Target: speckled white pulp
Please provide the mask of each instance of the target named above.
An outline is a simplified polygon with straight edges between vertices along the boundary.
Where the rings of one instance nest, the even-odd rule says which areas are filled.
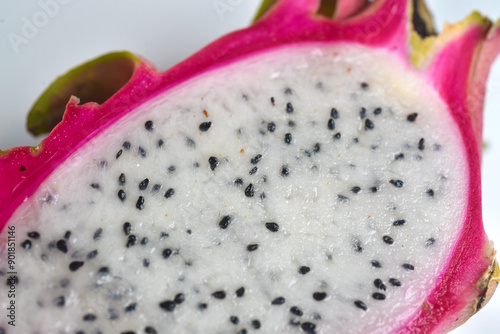
[[[420,308],[447,259],[462,222],[467,179],[460,136],[442,101],[389,55],[347,45],[332,47],[309,45],[260,54],[192,80],[146,104],[95,138],[58,168],[14,215],[10,224],[17,225],[17,327],[8,326],[5,317],[0,318],[0,325],[10,333],[359,333],[388,333],[401,327]],[[1,249],[0,270],[6,278],[6,249]],[[200,130],[201,123],[212,122],[207,131]],[[139,184],[147,178],[150,183],[142,191]],[[28,237],[27,232],[39,232],[39,239]],[[142,209],[137,208],[140,195],[145,200]],[[0,306],[5,310],[8,301],[1,297]],[[117,193],[122,189],[127,197],[122,201]],[[130,235],[125,232],[124,223],[130,222]],[[262,159],[254,164],[251,160],[260,154]],[[243,296],[235,294],[243,286]]]

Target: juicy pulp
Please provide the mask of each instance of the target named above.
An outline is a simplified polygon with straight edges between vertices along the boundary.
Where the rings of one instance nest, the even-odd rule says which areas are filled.
[[[465,216],[468,173],[462,138],[442,99],[392,55],[347,43],[330,46],[319,44],[298,45],[261,53],[192,79],[152,99],[101,133],[58,167],[33,196],[35,200],[20,206],[11,220],[16,222],[18,236],[31,241],[31,249],[19,249],[19,280],[20,300],[19,330],[29,332],[28,328],[69,332],[77,330],[126,331],[153,327],[160,332],[195,333],[205,330],[222,331],[253,330],[251,320],[259,319],[261,333],[301,331],[289,321],[316,324],[315,332],[385,333],[401,329],[415,314],[417,308],[424,303],[449,258]],[[158,305],[173,298],[182,292],[186,300],[169,313]],[[56,247],[68,230],[72,233],[66,240],[67,254]],[[73,273],[68,267],[75,260],[85,264]],[[53,304],[57,296],[65,296],[64,308]],[[264,224],[276,222],[280,229],[273,233]],[[219,290],[227,294],[223,301],[211,295]],[[304,311],[301,317],[289,311],[293,305]],[[319,302],[312,297],[316,291],[328,296]],[[132,230],[128,236],[123,231],[124,222],[130,222]],[[40,239],[29,239],[27,232],[39,231]],[[273,299],[284,296],[284,305],[272,305]],[[137,209],[138,196],[144,196],[144,209]],[[224,216],[232,217],[226,229],[220,223]],[[138,237],[137,244],[126,247],[131,235]],[[98,315],[95,321],[82,320],[87,313]],[[118,313],[120,322],[111,319],[110,308]],[[234,292],[243,285],[245,296],[237,297]],[[142,191],[138,185],[148,177],[149,185]],[[402,286],[391,286],[389,278],[400,280]],[[239,325],[230,322],[231,314],[240,317]],[[94,233],[101,227],[103,236],[94,241]],[[386,289],[374,286],[375,279],[381,279]],[[302,265],[312,269],[304,275],[298,272]],[[134,312],[125,312],[126,306],[136,303]],[[199,128],[204,122],[212,122],[205,132]],[[374,293],[384,294],[386,300],[375,300]],[[109,267],[110,274],[97,273],[104,266]],[[122,189],[126,195],[124,202],[116,195]],[[263,157],[255,164],[250,160],[260,153]],[[122,172],[127,180],[121,186],[118,180]],[[173,252],[167,259],[162,254],[166,248]],[[93,259],[87,257],[95,248],[99,252]],[[362,300],[368,311],[355,305]],[[253,197],[245,190],[253,184]],[[208,307],[200,311],[198,303],[206,303]],[[145,246],[140,243],[145,236],[150,240]],[[285,142],[286,133],[291,134],[290,144]],[[293,112],[287,112],[287,103],[293,105]],[[210,163],[211,156],[217,158],[218,164]],[[246,246],[258,244],[253,252]],[[417,112],[413,122],[407,118]],[[334,107],[339,117],[331,116]],[[328,127],[331,118],[335,129]],[[166,198],[169,189],[176,191]]]

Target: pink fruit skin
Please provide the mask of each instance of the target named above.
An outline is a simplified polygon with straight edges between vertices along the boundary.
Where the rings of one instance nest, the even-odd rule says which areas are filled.
[[[73,98],[69,101],[63,120],[37,148],[19,147],[0,153],[0,228],[4,227],[16,208],[30,197],[45,178],[62,162],[80,147],[110,125],[147,100],[199,74],[220,67],[249,55],[294,44],[349,42],[386,50],[399,56],[408,69],[417,73],[433,86],[449,107],[449,111],[461,131],[464,148],[468,157],[468,205],[459,237],[441,276],[424,304],[411,320],[399,329],[398,333],[441,333],[460,325],[475,312],[475,301],[484,294],[477,284],[491,265],[494,253],[483,228],[481,213],[480,151],[482,140],[482,113],[486,79],[491,65],[500,50],[500,28],[474,22],[467,24],[450,40],[437,46],[426,67],[417,71],[410,63],[409,22],[410,0],[381,0],[371,4],[361,0],[340,0],[335,21],[315,14],[320,0],[281,0],[252,27],[222,37],[181,63],[160,74],[146,61],[138,62],[132,78],[122,89],[102,105],[90,103],[78,106],[78,98]]]

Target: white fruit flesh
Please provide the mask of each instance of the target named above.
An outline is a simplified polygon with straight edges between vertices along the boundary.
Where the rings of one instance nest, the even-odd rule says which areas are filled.
[[[33,196],[17,210],[8,225],[16,225],[17,317],[15,333],[98,333],[144,332],[149,325],[159,333],[236,333],[240,331],[271,333],[387,333],[404,325],[422,305],[446,263],[462,225],[468,181],[462,139],[443,102],[420,79],[408,73],[398,60],[385,53],[346,44],[334,47],[319,45],[298,46],[260,54],[198,77],[155,98],[104,131],[57,168]],[[186,300],[168,312],[158,305],[173,298],[181,292]],[[8,278],[7,249],[0,249],[0,270],[4,280]],[[73,260],[85,263],[74,272],[68,267]],[[57,247],[58,240],[66,240],[67,254]],[[219,224],[224,216],[232,217],[226,229]],[[276,233],[265,227],[270,221],[279,225]],[[126,247],[130,235],[137,236],[137,244]],[[216,157],[219,163],[213,171],[208,158]],[[131,222],[131,234],[126,236],[123,223]],[[211,296],[216,291],[225,291],[224,300]],[[144,197],[144,209],[137,209],[138,196]],[[150,183],[144,191],[138,186],[146,177]],[[40,239],[28,238],[27,232],[38,231]],[[302,317],[289,311],[294,305],[303,312]],[[199,129],[203,122],[212,122],[207,132]],[[246,294],[239,298],[234,291],[243,286]],[[327,294],[320,302],[312,296],[317,292]],[[285,303],[277,306],[271,301],[283,296]],[[64,296],[64,306],[56,306],[56,298]],[[0,327],[8,328],[6,317],[1,317]],[[2,297],[0,307],[5,310],[9,301]],[[123,202],[117,195],[121,189],[127,194]],[[109,267],[109,274],[97,273],[101,267]],[[308,273],[299,273],[301,265],[311,268]],[[398,279],[402,286],[391,285],[390,278]],[[250,161],[260,153],[263,157],[256,164]],[[26,239],[32,244],[28,250],[21,246]],[[102,236],[94,241],[93,235],[101,228]],[[83,320],[88,313],[96,316],[96,320]],[[176,192],[169,198],[164,197],[169,188]],[[173,251],[167,259],[163,256],[165,248]],[[126,183],[119,185],[119,176],[124,173]],[[230,321],[231,315],[240,318],[237,325]],[[336,108],[339,118],[332,118],[331,109]],[[99,251],[93,259],[87,257],[94,249]],[[148,120],[153,122],[151,131],[144,126]],[[286,133],[292,134],[290,144],[285,142]],[[135,303],[135,309],[126,313],[126,307]],[[128,150],[121,146],[127,141],[132,145]],[[418,114],[413,121],[407,119],[413,112]],[[360,108],[366,108],[366,117],[360,115]],[[259,247],[251,252],[247,247],[254,244]],[[206,303],[206,309],[200,310],[199,303]],[[252,183],[254,196],[247,190]],[[288,102],[294,109],[287,113]]]

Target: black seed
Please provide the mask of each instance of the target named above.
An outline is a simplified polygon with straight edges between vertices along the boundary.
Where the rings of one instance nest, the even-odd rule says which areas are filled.
[[[89,259],[89,260],[94,258],[98,255],[98,251],[96,250],[94,250],[90,252],[87,255],[87,259]]]
[[[430,246],[434,244],[435,243],[435,239],[434,238],[430,238],[426,240],[425,244],[426,246]]]
[[[258,169],[257,167],[253,167],[249,172],[250,175],[252,175],[256,173]]]
[[[146,245],[148,243],[149,239],[147,237],[143,237],[145,238],[142,238],[141,243],[142,245]]]
[[[238,324],[239,322],[239,318],[236,316],[230,316],[230,322],[234,324]]]
[[[130,235],[128,238],[126,245],[127,249],[128,248],[135,245],[137,242],[137,237],[134,235]]]
[[[293,128],[294,126],[295,128],[295,124],[296,125],[294,121],[290,120],[288,123],[288,126]]]
[[[144,190],[148,187],[149,181],[149,179],[147,178],[145,179],[144,180],[140,182],[139,187],[140,190]]]
[[[251,323],[253,328],[255,329],[259,329],[261,326],[261,324],[259,320],[252,320],[252,322]]]
[[[119,333],[121,334],[136,334],[136,332],[132,331],[128,331],[124,332]],[[99,334],[103,332],[97,331],[99,332],[95,332]]]
[[[383,240],[385,243],[390,245],[394,243],[394,239],[392,237],[385,235],[384,237],[383,235]]]
[[[365,122],[365,130],[370,130],[374,129],[374,124],[370,119],[366,119]]]
[[[168,172],[170,173],[174,173],[176,169],[177,168],[173,165],[169,167],[168,168]]]
[[[176,307],[176,303],[174,301],[166,300],[168,301],[161,302],[159,305],[162,309],[168,312],[170,312],[174,311],[175,307]]]
[[[244,295],[245,291],[244,287],[240,287],[240,288],[236,290],[236,296],[238,297],[242,297]]]
[[[151,131],[153,131],[153,122],[150,120],[149,120],[145,122],[145,126],[146,130]]]
[[[148,266],[149,268],[150,263],[149,259],[143,259],[143,267],[147,268]]]
[[[163,147],[164,143],[165,142],[161,139],[160,138],[157,142],[157,147],[159,147],[159,148]]]
[[[64,237],[67,241],[69,239],[71,235],[71,231],[66,231]]]
[[[125,175],[124,173],[121,173],[118,179],[118,182],[120,186],[123,186],[124,185],[126,180]]]
[[[183,293],[179,293],[175,296],[174,300],[176,304],[182,304],[185,300],[185,295]]]
[[[434,193],[433,189],[427,189],[426,192],[427,195],[431,197],[435,196],[434,195]]]
[[[273,106],[275,105],[275,101],[274,97],[271,97],[270,100]]]
[[[269,132],[274,132],[276,130],[276,126],[274,122],[270,122],[269,124],[268,122],[267,128]]]
[[[91,313],[84,315],[83,320],[86,321],[93,321],[97,319],[97,317],[93,314],[89,314]]]
[[[253,184],[249,184],[246,188],[244,192],[247,197],[253,197],[254,195],[254,189]]]
[[[249,332],[245,329],[243,329],[238,332],[236,333],[239,334],[246,334]]]
[[[301,324],[301,327],[303,331],[308,332],[314,331],[314,330],[316,327],[316,325],[310,322],[305,322]]]
[[[376,193],[378,190],[379,189],[375,186],[370,188],[369,189],[371,193]]]
[[[359,194],[357,193],[361,192],[361,188],[357,186],[356,186],[352,188],[351,191],[356,194]]]
[[[199,303],[198,305],[198,309],[202,311],[206,309],[208,306],[206,303]]]
[[[186,145],[189,147],[194,148],[196,146],[194,141],[192,139],[188,138],[186,138]]]
[[[204,122],[199,125],[199,127],[200,131],[204,132],[208,131],[212,124],[211,122]]]
[[[259,154],[257,155],[249,161],[253,164],[256,164],[261,161],[262,157],[262,156],[263,155]]]
[[[288,176],[289,174],[289,168],[285,166],[283,166],[281,171],[281,175],[284,176]]]
[[[318,153],[320,150],[321,145],[318,143],[316,143],[313,148],[313,152],[316,153]]]
[[[77,271],[78,269],[84,265],[84,262],[80,261],[74,261],[69,264],[69,269],[73,272]]]
[[[368,83],[364,82],[361,83],[361,88],[365,90],[369,88],[369,87]]]
[[[21,164],[20,169],[18,169],[22,172],[26,171],[26,167],[25,166]],[[1,331],[3,329],[0,328],[0,334],[3,334]]]
[[[398,287],[402,285],[402,283],[398,280],[394,278],[391,278],[390,277],[389,282],[392,286],[394,286]]]
[[[410,122],[414,122],[416,119],[418,115],[418,113],[411,113],[413,114],[409,114],[407,117],[407,120]]]
[[[166,249],[164,249],[162,253],[163,258],[167,259],[168,258],[172,255],[172,250],[168,248]]]
[[[352,241],[354,249],[357,252],[362,252],[363,248],[361,244],[361,241],[359,239],[355,238],[353,238]]]
[[[125,235],[129,235],[131,232],[131,223],[129,222],[125,222],[123,225],[123,230],[125,234]]]
[[[407,270],[413,270],[415,269],[413,265],[406,263],[402,265],[403,268]]]
[[[217,292],[212,293],[212,297],[216,298],[217,299],[225,299],[226,295],[225,291],[221,290],[219,291],[215,291]]]
[[[21,246],[25,249],[30,249],[32,246],[32,244],[30,240],[24,240],[26,241],[22,242]]]
[[[294,109],[292,103],[288,102],[286,106],[286,112],[289,113],[289,114],[294,112]]]
[[[341,138],[341,133],[337,133],[332,137],[337,140]]]
[[[355,306],[361,309],[366,311],[367,310],[367,306],[364,304],[365,303],[359,300],[355,300],[357,301],[354,301]]]
[[[159,184],[155,184],[152,189],[152,192],[156,192],[155,193],[159,191],[160,190],[162,186]]]
[[[406,220],[402,219],[398,220],[397,220],[393,222],[393,226],[401,226],[406,224]]]
[[[279,225],[277,223],[273,222],[269,222],[265,224],[266,228],[270,231],[273,232],[277,232],[279,229]]]
[[[284,91],[284,94],[287,95],[293,95],[292,90],[290,88],[286,88]]]
[[[360,118],[363,119],[367,116],[366,115],[367,112],[366,108],[362,107],[359,114],[360,114]]]
[[[169,188],[165,193],[164,197],[167,198],[169,198],[173,196],[175,192],[176,191],[172,188]]]
[[[101,267],[100,269],[99,267],[98,273],[104,275],[109,273],[110,271],[109,267]]]
[[[259,246],[258,244],[251,244],[247,246],[247,250],[250,252],[257,250]]]
[[[122,146],[124,146],[122,147],[126,150],[129,150],[131,147],[131,143],[127,141],[125,141]]]
[[[238,186],[242,186],[243,184],[243,180],[240,178],[237,179],[233,182]]]
[[[335,122],[333,118],[330,118],[328,121],[327,126],[329,130],[334,130],[335,128]]]
[[[300,266],[298,272],[303,275],[304,275],[310,272],[311,268],[310,270],[310,267],[306,266]]]
[[[139,146],[138,151],[138,152],[141,156],[141,157],[145,158],[147,154],[144,148],[143,148]]]
[[[231,223],[232,219],[230,216],[225,216],[220,220],[219,225],[219,227],[223,229],[226,229],[229,225]]]
[[[108,318],[112,320],[118,319],[119,317],[119,316],[118,312],[114,309],[108,309],[108,314],[109,312]]]
[[[379,289],[383,291],[386,291],[386,287],[381,279],[378,278],[374,280],[374,286]]]
[[[138,305],[134,302],[125,307],[124,312],[126,313],[130,313],[134,311],[135,311],[136,305]]]
[[[157,334],[157,332],[153,327],[149,326],[147,327],[146,327],[144,331],[145,331],[146,334]]]
[[[283,297],[278,297],[274,299],[271,303],[273,305],[281,305],[285,303],[285,298]]]
[[[339,116],[338,111],[334,108],[332,108],[331,111],[330,116],[335,119],[337,119]]]
[[[68,249],[66,241],[62,239],[61,239],[57,241],[56,245],[57,249],[64,253],[67,253],[68,251]]]
[[[165,232],[161,232],[160,236],[160,240],[162,240],[166,238],[167,237],[169,237],[169,234]]]
[[[136,203],[136,207],[139,211],[140,210],[144,209],[145,201],[145,200],[143,196],[139,196],[139,197]]]
[[[303,311],[299,308],[297,306],[293,306],[290,308],[290,312],[295,315],[300,316],[304,315],[303,314]]]
[[[212,156],[208,159],[210,166],[210,167],[212,171],[216,169],[219,164],[219,162],[217,158]]]
[[[320,301],[324,300],[327,296],[327,294],[323,292],[314,292],[313,295],[313,299],[317,300],[315,301]]]
[[[403,181],[399,180],[390,180],[389,182],[396,187],[400,188],[403,187],[404,184]]]
[[[395,156],[395,160],[400,160],[404,158],[404,154],[402,153],[400,153]]]
[[[56,298],[55,298],[53,302],[55,306],[59,307],[63,307],[65,304],[65,298],[64,296],[60,296]]]
[[[337,197],[338,200],[342,203],[347,203],[351,200],[349,198],[343,195],[339,194]]]
[[[126,194],[124,190],[119,190],[118,193],[118,198],[123,202],[126,198]]]
[[[421,138],[418,143],[418,149],[420,150],[424,150],[425,148],[425,139],[423,138]]]
[[[382,113],[382,109],[381,108],[377,108],[374,110],[374,114],[376,115],[380,115]]]
[[[292,135],[290,133],[286,133],[288,134],[285,134],[284,141],[286,144],[290,144],[292,140]]]
[[[29,232],[27,233],[28,237],[32,238],[33,239],[38,239],[40,238],[40,234],[38,232],[34,231],[33,232]]]
[[[376,292],[372,294],[372,297],[376,300],[385,300],[386,298],[386,296],[385,295],[381,293]]]
[[[102,234],[103,230],[104,229],[100,228],[96,230],[93,236],[93,239],[96,240],[100,239],[100,238]]]

